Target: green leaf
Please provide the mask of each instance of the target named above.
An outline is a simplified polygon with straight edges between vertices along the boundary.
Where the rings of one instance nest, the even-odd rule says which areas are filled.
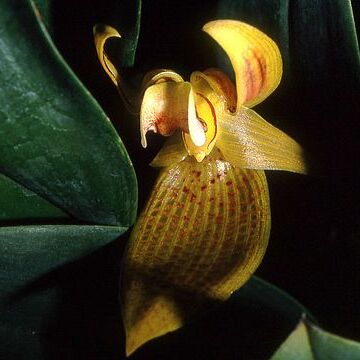
[[[125,149],[109,120],[96,102],[78,80],[66,64],[52,42],[38,12],[33,9],[28,1],[17,0],[1,2],[0,7],[0,84],[0,139],[0,172],[64,210],[77,219],[97,224],[128,226],[133,223],[136,215],[137,189],[134,171]]]
[[[34,10],[38,12],[38,16],[41,16],[41,21],[46,27],[51,36],[52,34],[53,36],[52,17],[52,5],[53,1],[43,0],[31,0],[31,3],[34,8]]]
[[[255,276],[253,276],[241,289],[233,295],[241,301],[241,302],[250,304],[255,302],[258,304],[262,304],[270,310],[278,313],[290,321],[297,323],[299,319],[304,313],[310,319],[316,321],[314,316],[300,303],[295,299],[284,291],[277,287]]]
[[[286,360],[290,359],[305,360],[337,360],[339,359],[346,360],[360,359],[360,343],[347,339],[338,336],[325,331],[305,319],[300,321],[300,322],[295,329],[271,358],[271,360]]]
[[[297,79],[310,91],[310,97],[318,98],[327,105],[338,98],[339,94],[324,92],[324,88],[338,89],[345,95],[354,88],[360,89],[360,54],[353,14],[350,0],[303,1],[298,0],[291,3],[289,10],[289,17],[292,25],[290,34],[292,70]]]
[[[73,73],[57,50],[49,34],[56,35],[56,22],[54,18],[55,1],[36,1],[37,8],[31,0],[16,0],[0,2],[0,193],[0,359],[88,358],[99,352],[99,357],[113,353],[119,358],[118,344],[120,317],[117,299],[119,268],[123,240],[115,241],[135,220],[137,204],[137,185],[133,167],[118,135],[103,111]],[[127,52],[126,61],[131,61],[137,40],[135,31],[131,49]],[[81,225],[84,221],[97,225]],[[36,225],[46,223],[58,225]]]
[[[71,329],[62,329],[63,320],[70,321],[66,326],[75,327],[87,320],[79,318],[79,314],[91,312],[97,314],[97,325],[103,315],[109,296],[102,284],[110,280],[106,278],[111,263],[111,258],[100,259],[88,254],[106,245],[110,246],[126,228],[105,226],[84,226],[53,225],[49,226],[24,226],[0,228],[0,286],[1,290],[0,305],[0,357],[7,360],[24,358],[41,359],[49,349],[60,354],[67,348],[73,358],[83,358],[75,354],[81,347],[81,342],[85,335],[78,335],[67,344],[62,342],[61,338],[75,331]],[[108,325],[102,329],[110,335],[113,320],[107,319]],[[112,276],[110,284],[117,283],[118,270]],[[112,249],[115,261],[119,259],[118,252]],[[99,309],[92,309],[95,299],[98,303]],[[116,289],[113,293],[114,298],[112,306],[116,305]],[[86,266],[86,256],[91,259]]]
[[[50,203],[33,192],[23,187],[0,173],[0,192],[1,196],[0,209],[0,223],[25,220],[29,221],[37,219],[55,219],[68,218],[68,215]]]
[[[118,28],[122,35],[122,39],[116,52],[114,52],[114,56],[118,62],[120,67],[130,67],[134,65],[135,61],[135,56],[139,38],[140,30],[141,8],[141,0],[124,0],[115,2],[113,12],[112,10],[113,17],[109,22],[116,25],[114,27]]]
[[[134,65],[140,30],[141,8],[141,0],[109,0],[104,3],[93,4],[90,8],[85,8],[83,4],[75,3],[71,3],[69,11],[78,11],[79,15],[83,15],[82,20],[86,22],[84,18],[88,15],[92,18],[93,23],[89,24],[88,35],[91,31],[91,28],[95,23],[104,22],[118,29],[122,35],[122,40],[116,44],[113,53],[114,59],[120,67],[130,67]],[[58,1],[54,0],[32,0],[32,4],[41,17],[42,21],[46,26],[50,34],[56,36],[58,22],[64,19],[63,14],[59,14],[65,5]],[[71,19],[77,20],[75,14],[71,14]],[[60,27],[64,26],[64,24],[60,24]]]
[[[1,259],[0,263],[1,269],[2,279],[8,280],[7,286],[2,286],[2,294],[16,290],[40,276],[46,272],[82,256],[86,255],[120,236],[128,228],[108,226],[84,225],[53,225],[33,226],[2,227],[0,229],[0,249]],[[2,300],[7,297],[3,295]]]

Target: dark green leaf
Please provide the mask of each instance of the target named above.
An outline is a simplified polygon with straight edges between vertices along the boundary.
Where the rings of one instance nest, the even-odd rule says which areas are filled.
[[[133,223],[136,215],[137,189],[134,171],[123,145],[108,119],[99,106],[70,70],[54,46],[37,11],[38,21],[28,1],[17,0],[1,2],[0,9],[0,81],[2,85],[0,91],[0,150],[1,154],[0,171],[4,174],[63,209],[78,219],[100,224],[128,226]]]
[[[8,221],[9,222],[17,220],[52,219],[65,218],[69,217],[64,212],[33,192],[23,187],[0,173],[0,192],[1,196],[0,209],[0,223]]]
[[[330,93],[329,89],[340,89],[345,97],[349,89],[360,86],[360,56],[353,14],[350,0],[328,0],[304,1],[299,0],[291,2],[289,10],[289,20],[291,24],[290,34],[292,70],[297,77],[311,92],[311,97],[319,97],[328,104],[332,102],[339,94]],[[325,94],[329,100],[322,98]]]
[[[114,55],[116,55],[116,59],[121,67],[130,67],[134,65],[135,60],[135,56],[139,38],[140,30],[141,8],[141,0],[126,0],[124,1],[117,1],[114,5],[113,14],[115,15],[111,21],[122,34],[122,40],[119,44],[120,46],[118,50]]]
[[[1,223],[0,232],[0,359],[81,358],[93,355],[99,350],[102,355],[113,352],[117,353],[120,322],[117,300],[117,288],[122,241],[114,241],[134,222],[137,203],[137,189],[134,170],[122,143],[103,111],[71,71],[54,45],[48,31],[54,36],[56,25],[53,15],[54,1],[37,1],[37,9],[31,1],[15,0],[0,3],[0,182],[0,219]],[[49,225],[9,226],[17,223],[38,224],[43,222],[60,223],[77,223],[81,220],[98,224],[121,226],[81,225]]]
[[[44,23],[47,28],[48,32],[52,35],[52,29],[53,31],[52,22],[52,9],[51,4],[52,6],[52,1],[46,0],[33,0],[31,1],[35,11],[37,11],[39,16],[41,17],[41,21]]]
[[[338,336],[327,332],[316,326],[307,320],[302,320],[295,329],[289,336],[272,357],[271,360],[286,360],[290,359],[303,360],[351,360],[360,358],[360,343],[347,339]]]
[[[6,287],[2,286],[2,294],[15,291],[43,274],[63,264],[74,260],[91,252],[117,238],[127,229],[120,227],[88,225],[45,225],[43,226],[27,226],[5,227],[0,228],[1,279],[6,282]]]
[[[101,285],[109,281],[106,277],[110,270],[112,277],[109,282],[116,287],[118,272],[108,267],[115,266],[108,257],[99,262],[98,257],[90,256],[87,265],[85,256],[112,242],[126,229],[118,227],[100,226],[66,226],[24,226],[0,228],[0,287],[1,291],[0,304],[0,358],[9,360],[25,358],[39,359],[46,355],[46,351],[52,351],[60,358],[68,358],[64,355],[68,350],[72,358],[82,358],[74,350],[81,348],[81,339],[86,338],[85,334],[79,334],[69,342],[64,340],[76,332],[76,327],[83,323],[92,324],[90,310],[100,298],[99,309],[91,309],[92,313],[97,313],[96,326],[107,311],[105,301],[109,301],[106,286]],[[108,323],[103,330],[110,336],[108,328],[114,321],[108,318]],[[116,289],[112,295],[111,306],[116,306]],[[119,252],[110,249],[118,264]],[[82,319],[86,312],[88,318]],[[88,333],[91,329],[82,329]],[[62,325],[70,328],[62,329]],[[83,302],[79,304],[77,298]],[[80,256],[82,260],[78,263]],[[104,257],[104,250],[101,256]]]
[[[234,294],[234,296],[244,303],[248,302],[250,304],[255,302],[259,304],[262,304],[270,310],[282,315],[285,318],[295,323],[298,322],[299,318],[304,314],[310,319],[315,320],[314,316],[300,303],[295,299],[284,291],[273,285],[255,276],[253,276],[241,289]]]

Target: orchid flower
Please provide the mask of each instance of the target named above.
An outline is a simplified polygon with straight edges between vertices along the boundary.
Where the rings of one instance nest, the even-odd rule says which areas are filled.
[[[235,73],[236,86],[222,70],[212,69],[192,72],[189,83],[172,70],[159,70],[145,75],[142,90],[137,99],[128,99],[121,77],[104,50],[105,42],[112,37],[120,37],[119,33],[108,25],[94,27],[95,43],[100,62],[120,92],[129,110],[140,114],[141,144],[146,147],[146,135],[149,130],[169,137],[151,165],[162,169],[147,203],[132,232],[123,262],[121,298],[124,325],[126,332],[126,350],[128,355],[149,340],[179,328],[189,319],[206,310],[209,304],[226,300],[249,279],[261,262],[267,246],[270,228],[270,209],[268,189],[264,170],[285,170],[300,173],[307,173],[302,149],[294,140],[267,122],[250,108],[264,100],[279,84],[282,74],[282,62],[279,50],[275,42],[259,30],[242,22],[230,20],[218,20],[207,23],[203,28],[223,49],[230,59]]]

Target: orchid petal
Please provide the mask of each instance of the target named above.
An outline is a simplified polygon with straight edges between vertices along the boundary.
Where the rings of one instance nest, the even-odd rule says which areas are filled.
[[[130,94],[130,90],[126,87],[121,78],[119,73],[114,65],[106,53],[104,48],[106,43],[108,39],[113,38],[122,38],[118,31],[114,28],[108,25],[100,24],[96,24],[93,29],[94,40],[98,58],[103,68],[117,88],[119,93],[123,100],[126,107],[131,113],[136,114],[138,113],[138,106],[136,97]]]
[[[203,30],[216,40],[225,51],[229,57],[235,72],[237,95],[237,110],[240,110],[241,105],[245,105],[251,107],[263,101],[278,85],[281,79],[282,73],[282,62],[279,50],[275,42],[262,32],[254,27],[238,21],[232,20],[215,20],[204,25]]]
[[[204,80],[206,80],[212,88],[218,95],[221,94],[226,102],[226,109],[232,113],[236,111],[237,100],[236,87],[230,79],[225,73],[218,69],[214,68],[206,69],[203,74]]]
[[[151,130],[164,136],[171,136],[178,128],[189,135],[190,140],[195,147],[203,145],[206,139],[203,126],[196,116],[195,103],[193,92],[190,83],[186,82],[162,81],[161,80],[145,90],[140,112],[140,122],[141,142],[143,147],[147,147],[146,137],[146,133]]]
[[[142,82],[142,88],[145,89],[150,86],[158,83],[170,81],[178,82],[182,82],[185,80],[179,74],[172,70],[166,69],[156,69],[158,70],[153,70],[146,73]]]
[[[94,38],[96,50],[97,52],[98,58],[103,68],[116,86],[118,85],[118,81],[119,75],[117,70],[109,58],[104,50],[105,44],[107,40],[114,37],[121,38],[121,36],[118,31],[114,28],[108,25],[96,24],[93,29]]]
[[[307,172],[306,167],[303,150],[299,144],[281,131],[267,122],[254,111],[243,106],[235,116],[224,112],[219,116],[219,134],[216,145],[220,149],[224,156],[232,165],[244,168],[268,170],[285,170],[293,172],[305,174]]]
[[[172,137],[167,138],[164,144],[161,149],[156,156],[152,161],[150,165],[154,167],[165,167],[173,165],[185,159],[188,155],[183,142],[180,132],[176,132]]]
[[[245,283],[261,262],[267,245],[270,226],[270,215],[268,191],[264,172],[236,168],[224,160],[219,150],[215,150],[199,164],[193,157],[189,157],[171,167],[163,169],[157,181],[146,206],[132,232],[123,265],[123,286],[122,291],[123,317],[126,333],[128,355],[149,340],[181,327],[187,319],[209,309],[205,304],[214,301],[224,301],[237,289]]]
[[[143,147],[147,147],[146,137],[146,133],[150,130],[165,136],[171,135],[178,129],[188,132],[188,100],[191,88],[190,82],[179,82],[179,83],[170,81],[171,82],[161,82],[148,87],[145,92],[142,103],[140,113],[140,122],[141,142]]]

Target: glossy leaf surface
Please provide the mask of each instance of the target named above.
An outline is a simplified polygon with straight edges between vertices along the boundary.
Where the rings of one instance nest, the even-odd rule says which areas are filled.
[[[115,241],[134,222],[137,205],[137,186],[133,168],[122,142],[104,112],[67,65],[55,46],[51,37],[57,32],[54,11],[58,6],[58,1],[2,1],[0,8],[0,202],[0,359],[82,358],[92,356],[98,351],[109,354],[118,350],[118,341],[115,337],[120,323],[117,299],[118,270],[121,241]],[[130,51],[124,61],[131,61]],[[84,348],[83,343],[95,344]],[[85,221],[95,225],[82,225]],[[104,326],[100,329],[99,324],[103,320]]]
[[[1,45],[0,80],[2,84],[0,92],[1,115],[0,130],[0,150],[2,155],[0,161],[0,169],[4,174],[45,198],[79,219],[94,223],[128,226],[133,223],[136,212],[136,199],[137,193],[135,175],[127,154],[120,139],[104,113],[67,66],[54,46],[45,29],[36,19],[33,10],[28,2],[20,1],[2,2],[0,15],[1,31]]]
[[[3,222],[22,221],[26,220],[29,221],[37,219],[39,220],[44,219],[63,219],[68,218],[68,215],[35,193],[23,187],[14,181],[0,173],[0,192],[1,196],[0,209],[0,224]]]
[[[330,333],[325,331],[319,327],[306,320],[302,320],[290,335],[271,358],[271,360],[285,360],[289,359],[310,360],[336,360],[340,359],[347,360],[351,360],[360,358],[360,343]]]
[[[86,293],[87,289],[86,280],[79,278],[76,269],[82,274],[81,266],[76,266],[72,269],[71,263],[76,264],[79,258],[83,257],[115,240],[126,228],[102,226],[51,225],[49,226],[13,226],[0,228],[0,283],[1,287],[0,308],[0,357],[4,359],[16,359],[24,357],[34,359],[47,358],[52,353],[70,353],[73,357],[81,348],[81,340],[85,335],[79,336],[70,343],[62,340],[70,335],[69,328],[62,330],[63,323],[72,319],[72,327],[80,326],[85,319],[81,319],[78,314],[84,312],[97,298],[96,290],[92,289],[89,295],[90,299],[83,299],[81,304],[77,303],[81,289]],[[98,282],[93,271],[88,269],[89,282]],[[98,268],[97,273],[106,274],[105,268]],[[81,282],[73,284],[76,279]],[[101,295],[106,299],[105,292]],[[98,320],[102,317],[100,311]]]

